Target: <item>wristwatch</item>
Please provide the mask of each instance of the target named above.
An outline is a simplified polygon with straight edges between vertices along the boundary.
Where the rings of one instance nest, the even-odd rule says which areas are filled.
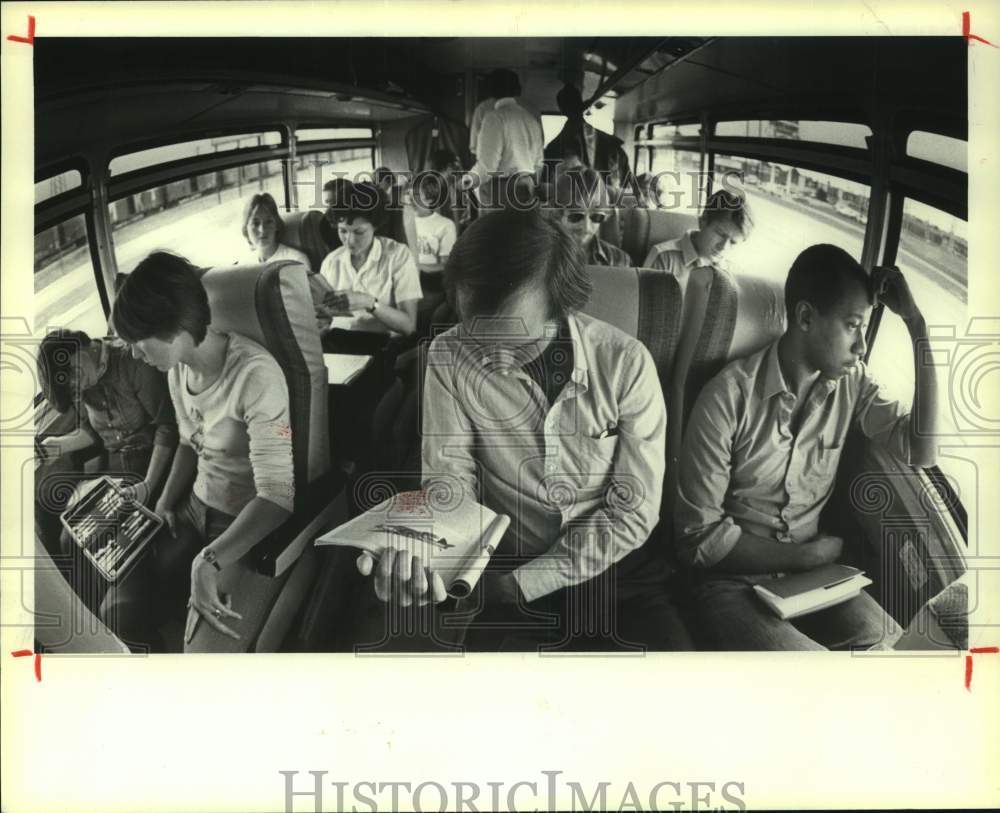
[[[222,569],[217,560],[217,553],[209,547],[206,547],[201,550],[200,556],[203,560],[212,565],[216,570],[221,572]]]
[[[375,311],[378,305],[378,302],[377,298],[373,298],[373,302],[371,306],[366,309],[369,314],[374,314]]]

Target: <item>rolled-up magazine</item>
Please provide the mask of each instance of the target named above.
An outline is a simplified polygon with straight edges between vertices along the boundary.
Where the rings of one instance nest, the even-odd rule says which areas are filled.
[[[471,593],[510,523],[510,517],[495,512],[471,499],[456,500],[437,505],[424,491],[409,491],[394,495],[357,517],[318,538],[316,545],[339,545],[360,548],[378,558],[387,549],[406,550],[421,558],[431,571],[440,575],[448,595],[454,598],[464,598]]]

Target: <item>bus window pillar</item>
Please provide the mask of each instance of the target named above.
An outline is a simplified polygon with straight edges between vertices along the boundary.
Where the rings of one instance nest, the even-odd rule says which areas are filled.
[[[114,249],[112,225],[109,217],[110,205],[108,186],[110,171],[108,154],[87,156],[91,169],[90,176],[92,180],[92,205],[88,214],[92,219],[93,233],[97,251],[92,250],[92,259],[103,283],[99,288],[106,309],[106,313],[110,313],[110,305],[113,300],[118,269]]]

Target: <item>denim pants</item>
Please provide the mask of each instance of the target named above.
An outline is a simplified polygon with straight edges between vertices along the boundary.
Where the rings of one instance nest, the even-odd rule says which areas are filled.
[[[849,601],[791,620],[782,620],[756,596],[749,579],[712,577],[703,579],[692,587],[696,622],[711,648],[726,651],[810,651],[832,649],[872,649],[891,648],[901,634],[901,629],[870,595],[864,591]]]

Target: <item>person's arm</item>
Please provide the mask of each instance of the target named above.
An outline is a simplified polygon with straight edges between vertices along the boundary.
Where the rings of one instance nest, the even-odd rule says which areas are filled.
[[[154,512],[164,520],[172,536],[176,536],[175,513],[180,500],[190,489],[197,471],[197,455],[192,447],[182,440],[173,455],[173,461],[163,490],[155,505]]]
[[[191,605],[210,626],[231,637],[240,637],[221,621],[221,617],[240,619],[240,614],[224,603],[218,587],[218,572],[237,562],[253,547],[281,525],[293,512],[295,489],[288,391],[283,373],[273,358],[267,362],[255,359],[247,370],[241,372],[243,380],[235,395],[237,412],[242,414],[249,440],[249,457],[254,479],[256,495],[239,513],[231,524],[193,560],[191,578]],[[204,556],[207,551],[215,559],[214,563]]]
[[[914,376],[914,392],[911,412],[907,415],[900,405],[881,396],[875,383],[864,373],[856,411],[860,427],[866,436],[886,447],[899,460],[913,466],[925,467],[934,465],[937,459],[938,391],[935,365],[922,360],[929,355],[929,339],[925,320],[913,297],[906,280],[897,267],[877,268],[873,271],[872,284],[879,301],[902,319],[909,333],[913,350]]]
[[[489,181],[489,173],[497,171],[500,165],[503,149],[503,134],[502,123],[496,112],[491,110],[484,114],[480,127],[475,153],[477,161],[470,172],[479,178],[480,187]]]
[[[449,488],[456,486],[463,489],[467,498],[479,501],[478,470],[474,455],[475,431],[454,388],[454,379],[459,342],[454,333],[437,338],[429,348],[420,348],[428,354],[421,407],[422,447],[422,487],[430,491],[439,481]],[[379,558],[376,569],[374,557],[362,552],[357,561],[358,570],[366,577],[374,572],[374,586],[377,596],[385,602],[396,596],[403,606],[444,601],[446,594],[440,575],[429,573],[420,558],[402,555],[392,550],[385,550]]]
[[[738,573],[760,573],[804,570],[834,560],[840,552],[835,543],[816,540],[819,545],[782,543],[744,532],[725,511],[724,502],[730,484],[733,448],[743,407],[738,393],[727,379],[717,376],[703,389],[691,411],[685,432],[679,461],[678,491],[674,517],[679,560],[689,566]]]
[[[152,425],[156,427],[153,441],[154,445],[153,450],[144,480],[139,485],[138,498],[144,503],[159,486],[168,470],[178,441],[178,433],[173,406],[165,375],[149,365],[137,360],[132,360],[132,389],[136,398],[142,406]]]
[[[549,550],[515,570],[512,574],[522,596],[529,601],[598,576],[630,552],[644,544],[659,521],[665,463],[665,442],[667,419],[662,391],[652,357],[644,347],[637,345],[620,363],[617,435],[597,441],[591,438],[579,438],[580,443],[613,443],[614,449],[610,471],[577,472],[605,478],[602,506],[569,522]],[[575,439],[565,439],[569,446]],[[515,597],[508,590],[507,599]]]
[[[47,459],[55,459],[89,447],[95,444],[96,440],[95,436],[91,430],[82,427],[62,435],[45,437],[40,443],[45,453]]]

